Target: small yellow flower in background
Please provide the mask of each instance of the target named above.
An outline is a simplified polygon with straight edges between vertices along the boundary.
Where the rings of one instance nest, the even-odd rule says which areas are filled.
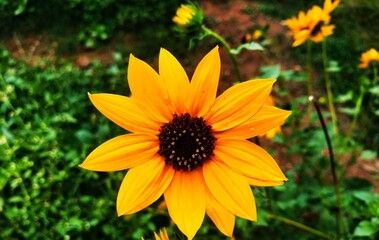
[[[201,25],[203,21],[204,15],[200,8],[198,6],[193,3],[189,3],[187,4],[181,4],[181,6],[177,9],[176,14],[173,18],[173,22],[179,26],[179,27],[187,29],[201,26]]]
[[[257,217],[255,201],[250,185],[259,186],[271,186],[282,185],[286,178],[275,161],[265,150],[246,139],[263,134],[281,124],[291,112],[272,107],[265,104],[275,80],[271,79],[251,80],[233,86],[216,98],[220,69],[220,58],[217,46],[205,56],[197,67],[190,82],[183,68],[173,55],[163,48],[159,55],[159,74],[144,62],[130,54],[128,73],[128,81],[131,92],[131,97],[112,94],[89,94],[89,98],[97,109],[110,120],[131,133],[119,136],[109,140],[93,150],[80,166],[87,170],[108,172],[129,169],[121,185],[117,198],[117,211],[119,216],[133,214],[149,206],[163,195],[170,216],[179,229],[191,240],[202,224],[206,212],[221,232],[227,236],[232,236],[236,216],[250,220],[256,221]]]
[[[195,13],[189,6],[182,4],[180,8],[177,9],[176,15],[173,19],[174,22],[179,25],[184,26],[188,25],[189,23],[192,19],[195,14]]]
[[[242,40],[243,43],[248,43],[254,41],[260,41],[264,38],[264,34],[262,30],[261,29],[257,29],[255,30],[251,33],[249,33],[245,34]]]
[[[169,238],[165,227],[162,233],[162,230],[159,231],[159,235],[154,232],[155,240],[169,240]],[[142,240],[144,240],[143,236],[141,239]]]
[[[265,133],[266,134],[260,135],[268,139],[272,139],[276,136],[275,135],[281,132],[281,125],[285,124],[284,123],[281,118],[281,120],[282,122],[275,127]],[[275,105],[274,98],[270,95],[267,99],[265,103],[268,106],[273,106],[271,107],[275,108]]]
[[[314,6],[306,12],[300,11],[297,18],[295,17],[285,20],[285,25],[290,29],[292,33],[294,38],[294,43],[291,45],[294,47],[298,46],[305,42],[305,41],[310,40],[317,43],[322,41],[329,35],[333,34],[334,25],[329,25],[331,19],[330,14],[339,4],[339,0],[332,2],[329,0],[324,1],[324,9],[318,6]]]
[[[269,25],[262,26],[258,25],[256,25],[244,35],[241,41],[243,43],[249,43],[253,41],[258,42],[264,42],[265,39],[266,41],[266,37],[269,27]]]
[[[379,62],[379,52],[376,50],[372,48],[371,49],[363,53],[362,52],[361,58],[361,62],[359,66],[361,68],[368,68],[370,64],[370,63],[374,61]]]
[[[159,237],[154,231],[154,235],[156,240],[169,240],[169,238],[167,232],[165,227],[163,233],[161,229],[159,235]]]
[[[252,35],[252,39],[258,41],[256,40],[260,40],[263,35],[263,34],[262,30],[258,29],[254,31]]]

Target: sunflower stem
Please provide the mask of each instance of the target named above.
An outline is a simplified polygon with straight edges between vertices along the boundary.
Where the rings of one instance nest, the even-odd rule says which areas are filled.
[[[283,217],[279,216],[269,213],[266,214],[267,218],[270,218],[284,223],[298,228],[324,239],[332,240],[334,239],[330,236],[316,229],[312,228],[308,226],[293,220]]]
[[[333,130],[334,134],[336,135],[338,134],[337,119],[336,113],[334,105],[334,101],[333,94],[331,88],[331,86],[329,74],[327,69],[328,67],[328,62],[326,44],[326,40],[322,41],[322,56],[324,71],[324,77],[326,86],[328,101],[329,108],[332,120]]]
[[[337,227],[336,231],[337,235],[337,239],[339,239],[341,231],[342,217],[343,216],[342,211],[340,188],[339,180],[336,173],[336,162],[334,158],[334,154],[332,145],[325,122],[318,104],[317,105],[317,101],[315,101],[314,96],[310,96],[308,101],[312,102],[315,108],[319,118],[325,137],[328,148],[329,153],[330,163],[333,180],[335,191],[336,198],[337,202],[337,206],[338,212],[336,218],[336,223]]]
[[[372,65],[373,65],[373,70],[374,78],[373,83],[375,84],[378,80],[379,82],[378,73],[378,69],[377,67],[378,65],[376,61],[374,61]]]
[[[235,73],[239,82],[242,82],[242,79],[238,65],[237,60],[235,55],[231,53],[231,48],[230,46],[222,36],[203,25],[202,26],[202,30],[207,34],[213,37],[219,41],[226,49],[232,61]]]

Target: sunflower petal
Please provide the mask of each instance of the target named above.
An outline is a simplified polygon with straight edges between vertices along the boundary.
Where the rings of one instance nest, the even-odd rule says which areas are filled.
[[[229,138],[217,139],[217,145],[214,151],[215,156],[222,162],[234,171],[254,180],[254,179],[268,183],[272,182],[275,186],[279,182],[287,180],[283,173],[273,158],[262,148],[246,140]]]
[[[207,205],[206,210],[207,215],[209,216],[219,230],[225,235],[229,237],[232,237],[235,223],[235,215],[233,214],[220,204],[215,198],[209,190],[207,187],[207,197],[206,201]]]
[[[243,123],[233,128],[223,132],[219,132],[215,133],[217,138],[230,137],[237,137],[245,139],[251,138],[257,136],[264,134],[270,130],[282,125],[291,113],[291,111],[283,110],[272,106],[264,105],[258,112],[249,119]]]
[[[119,216],[135,213],[145,208],[150,205],[158,199],[168,187],[174,175],[174,170],[170,167],[165,166],[165,162],[159,157],[156,158],[143,164],[129,170],[122,183],[117,198],[117,211]]]
[[[180,171],[176,171],[174,178],[164,194],[165,199],[169,213],[172,219],[183,233],[190,239],[192,239],[202,224],[206,208],[206,200],[205,185],[201,169],[188,172]]]
[[[190,83],[187,75],[185,71],[181,65],[175,57],[169,52],[161,47],[159,58],[159,73],[163,80],[165,84],[171,101],[174,106],[174,113],[181,114],[187,112],[187,108],[186,104],[188,93],[187,89],[189,89]]]
[[[93,104],[102,114],[115,123],[121,127],[131,132],[146,132],[155,133],[155,134],[159,132],[159,124],[149,119],[145,114],[131,98],[120,95],[112,94],[108,94],[102,93],[100,94],[88,94],[90,99]]]
[[[164,83],[156,71],[150,67],[147,63],[135,57],[131,54],[129,59],[128,76],[128,81],[129,85],[132,95],[137,100],[137,102],[141,108],[148,112],[148,116],[157,122],[165,122],[169,121],[172,116],[171,111],[169,107],[170,103],[166,87]]]
[[[267,79],[263,80],[251,80],[235,85],[227,90],[216,99],[215,103],[204,117],[208,124],[210,124],[215,132],[224,131],[236,127],[250,118],[262,107],[270,93],[272,86],[275,81],[274,79]]]
[[[231,170],[225,165],[222,163],[215,157],[214,161],[210,161],[204,165],[203,170],[205,181],[210,191],[217,200],[221,204],[233,214],[246,219],[256,221],[257,217],[256,208],[254,197],[250,187],[245,177]]]
[[[190,84],[191,89],[189,94],[189,103],[192,105],[188,108],[190,109],[190,114],[194,116],[200,116],[204,115],[211,105],[215,100],[217,91],[221,65],[220,61],[220,57],[218,51],[218,45],[206,55],[198,65],[195,71]]]
[[[154,158],[158,151],[158,145],[156,136],[139,134],[128,134],[119,136],[109,140],[102,144],[90,153],[82,164],[79,166],[85,169],[95,171],[103,171],[107,172],[123,170],[134,167]]]

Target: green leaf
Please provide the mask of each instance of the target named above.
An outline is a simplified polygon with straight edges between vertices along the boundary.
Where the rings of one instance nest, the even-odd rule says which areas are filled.
[[[11,197],[7,200],[11,203],[15,203],[24,202],[25,199],[23,197],[19,196],[14,196],[12,197]]]
[[[257,217],[258,221],[256,223],[257,226],[267,226],[265,227],[269,226],[268,222],[267,221],[267,212],[262,209],[260,210],[262,211],[258,211],[258,219]]]
[[[370,161],[376,158],[377,156],[376,151],[370,150],[365,150],[361,152],[360,157],[361,158],[365,160]]]
[[[328,72],[339,72],[341,71],[341,67],[340,69],[339,65],[337,61],[330,60],[332,61],[329,61],[329,65],[326,70]]]
[[[379,85],[377,86],[375,86],[369,89],[369,92],[374,95],[379,96]]]
[[[280,79],[281,78],[285,80],[296,82],[303,82],[307,80],[308,78],[308,73],[304,72],[298,72],[291,70],[284,70],[286,71],[281,71],[280,75]]]
[[[343,103],[353,100],[353,93],[352,91],[348,91],[347,93],[339,95],[335,98],[335,102],[342,103]]]
[[[230,52],[232,54],[237,55],[244,49],[250,50],[253,51],[263,51],[264,49],[261,45],[255,42],[248,42],[250,43],[245,43],[240,45],[236,48],[235,49],[231,49]]]
[[[363,220],[365,221],[361,221],[355,229],[353,235],[355,236],[364,237],[373,236],[379,229],[379,225],[369,221]]]
[[[353,194],[354,197],[366,203],[367,204],[374,201],[378,201],[378,196],[368,191],[354,191]]]
[[[77,138],[78,139],[83,143],[88,143],[92,140],[93,136],[93,134],[87,130],[83,129],[76,131],[75,135]]]
[[[14,136],[7,128],[3,127],[1,128],[2,132],[6,138],[10,143],[13,143],[14,141]]]
[[[352,116],[354,113],[355,112],[355,108],[343,107],[341,107],[340,109],[339,107],[339,111],[348,115]]]
[[[280,64],[276,64],[278,65],[263,66],[260,68],[260,72],[261,72],[260,78],[275,78],[275,79],[279,77],[281,68]]]
[[[24,12],[25,10],[25,8],[27,4],[28,0],[22,0],[22,2],[18,4],[18,6],[16,10],[14,11],[14,15],[16,15],[16,16]]]

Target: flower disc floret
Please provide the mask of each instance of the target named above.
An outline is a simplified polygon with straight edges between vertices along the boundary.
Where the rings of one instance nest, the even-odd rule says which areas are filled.
[[[182,171],[191,171],[203,166],[204,163],[212,158],[216,139],[212,132],[211,126],[207,125],[203,118],[195,117],[191,117],[188,113],[180,115],[174,114],[173,118],[170,122],[163,125],[160,130],[159,139],[159,153],[164,159],[167,165],[172,166],[175,170]]]

